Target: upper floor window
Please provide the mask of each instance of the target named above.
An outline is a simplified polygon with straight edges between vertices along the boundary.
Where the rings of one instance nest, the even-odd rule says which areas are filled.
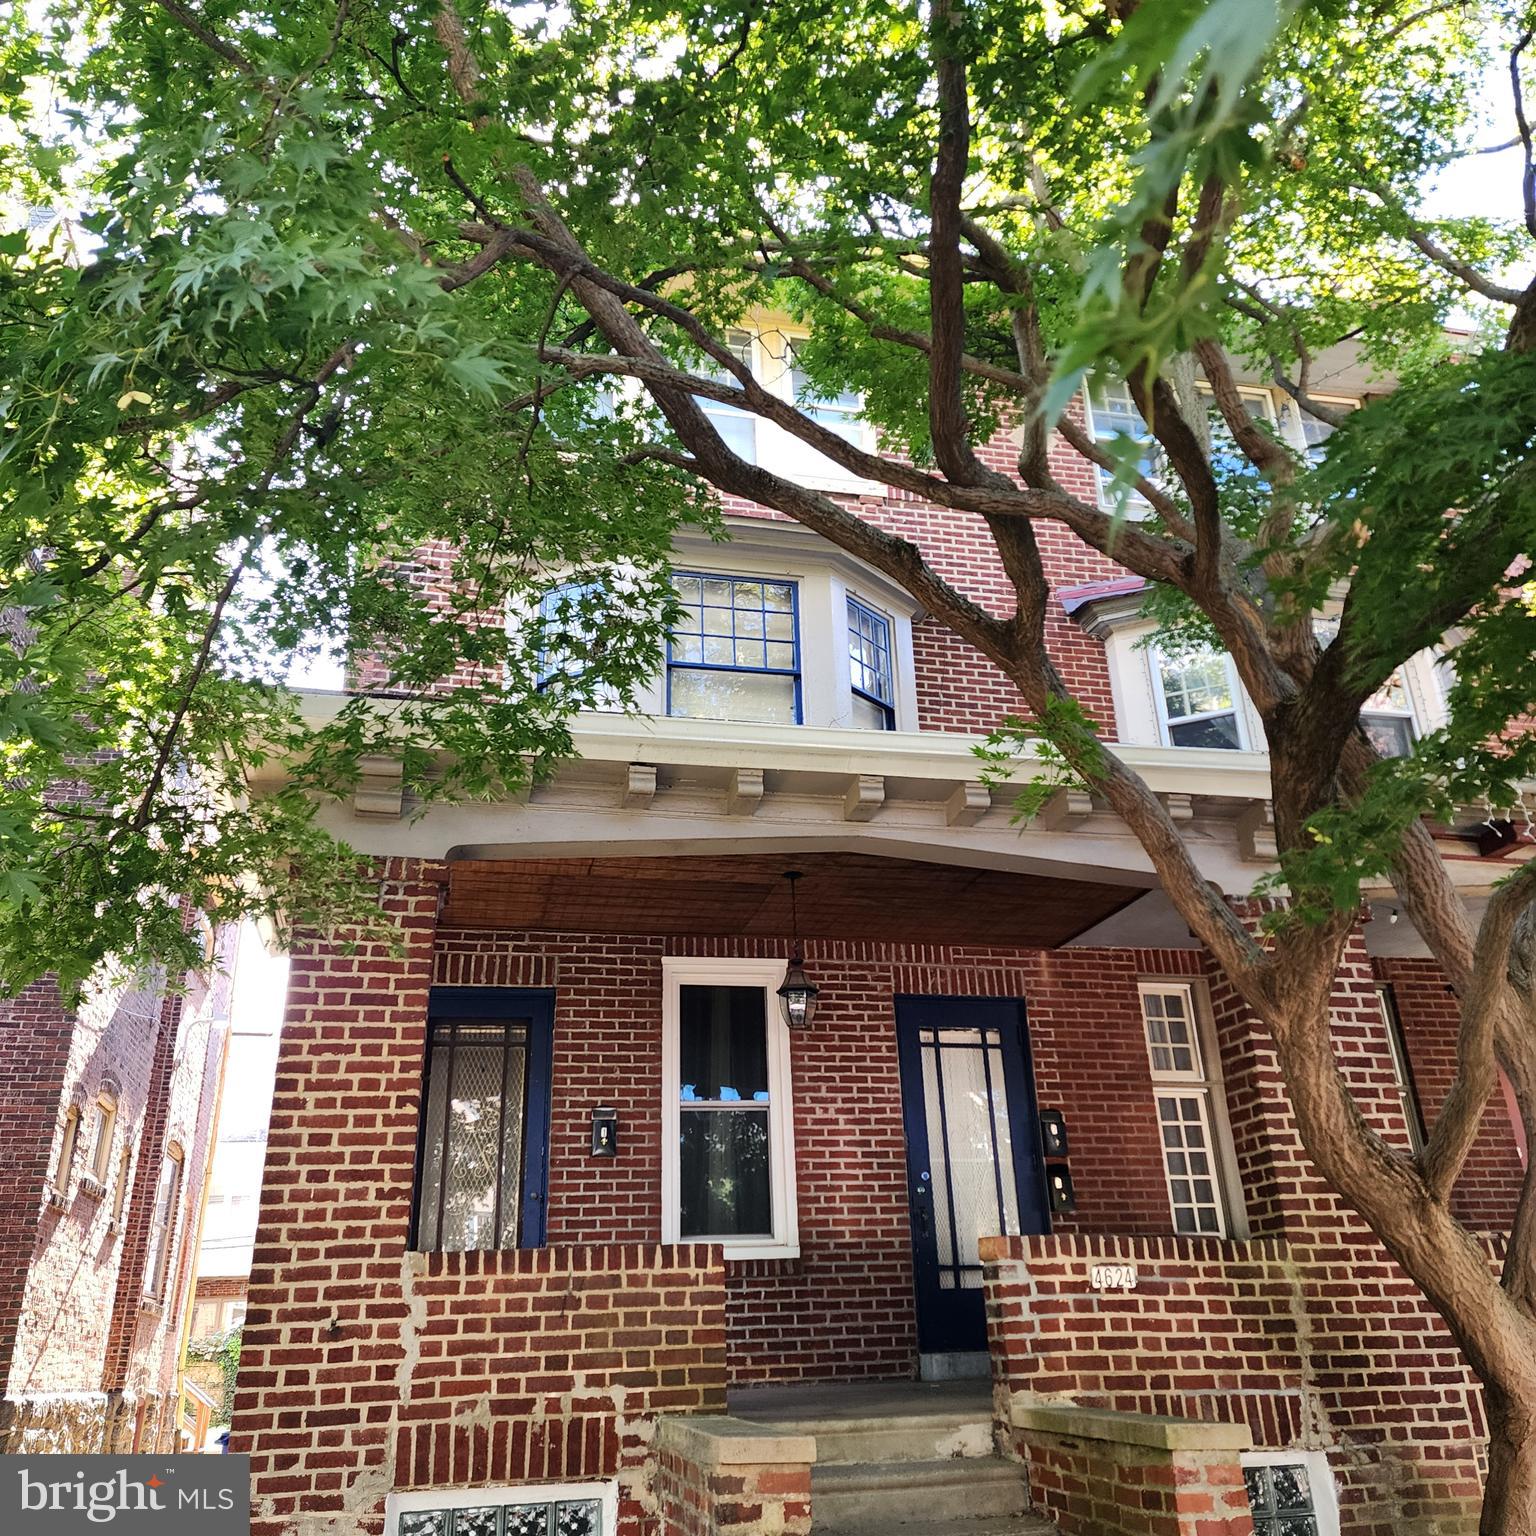
[[[540,645],[537,680],[540,689],[557,675],[577,676],[585,665],[581,653],[590,638],[590,629],[583,608],[584,602],[599,592],[597,583],[573,583],[556,587],[545,593],[540,601]]]
[[[860,447],[865,444],[861,415],[863,407],[863,397],[855,391],[840,390],[825,398],[821,397],[800,361],[803,343],[797,340],[790,340],[790,375],[793,398],[805,414],[822,426]]]
[[[747,461],[757,463],[757,418],[754,413],[720,402],[698,397],[697,401],[728,448]],[[724,335],[724,344],[731,353],[749,369],[753,368],[753,338],[748,331],[730,328]],[[711,358],[706,357],[698,364],[698,375],[732,387],[739,387],[739,381]]]
[[[1417,732],[1413,707],[1402,668],[1395,671],[1362,705],[1360,720],[1363,732],[1382,757],[1410,756]],[[1314,632],[1323,646],[1329,645],[1338,633],[1340,619],[1331,615],[1314,617]]]
[[[551,1004],[548,994],[507,989],[441,988],[432,992],[418,1143],[418,1173],[413,1215],[413,1247],[421,1251],[466,1251],[538,1246],[544,1241],[544,1203],[547,1154]]]
[[[157,1301],[164,1298],[174,1241],[183,1167],[183,1152],[175,1142],[168,1144],[164,1155],[153,1208],[144,1276],[144,1294]]]
[[[63,1136],[52,1182],[55,1193],[60,1196],[66,1196],[75,1155],[81,1117],[81,1112],[78,1104],[72,1104],[66,1115]]]
[[[667,648],[667,714],[692,718],[789,724],[800,722],[801,681],[795,586],[792,582],[680,572],[672,580],[683,610]]]
[[[1129,438],[1140,446],[1141,452],[1135,469],[1142,477],[1155,483],[1159,474],[1161,460],[1158,448],[1124,381],[1101,378],[1093,383],[1088,395],[1090,429],[1096,442],[1108,443],[1117,437]],[[1115,489],[1111,471],[1095,466],[1101,502],[1113,499]],[[1132,489],[1129,500],[1144,507],[1144,499]]]
[[[1247,745],[1237,680],[1231,660],[1225,653],[1205,648],[1191,648],[1178,652],[1157,648],[1152,653],[1160,721],[1165,741],[1171,746],[1242,749]]]
[[[848,599],[848,637],[852,702],[852,724],[862,728],[888,730],[895,729],[895,698],[890,620],[850,595]]]
[[[117,1099],[111,1092],[105,1090],[100,1093],[93,1109],[92,1177],[104,1187],[111,1173],[111,1154],[117,1114]]]

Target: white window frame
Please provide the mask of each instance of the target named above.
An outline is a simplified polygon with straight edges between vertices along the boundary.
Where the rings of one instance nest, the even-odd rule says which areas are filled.
[[[1250,1466],[1301,1465],[1307,1469],[1313,1496],[1313,1511],[1318,1527],[1318,1536],[1340,1536],[1340,1518],[1337,1485],[1325,1451],[1292,1449],[1288,1450],[1257,1450],[1240,1452],[1240,1465],[1245,1468]]]
[[[846,494],[883,494],[885,487],[844,467],[772,421],[758,417],[756,441],[759,465],[809,488],[829,490]],[[762,386],[794,407],[796,403],[793,382],[793,344],[809,339],[809,328],[768,318],[750,326],[754,340],[754,372]],[[873,427],[861,417],[855,446],[866,452],[876,452],[877,443]]]
[[[756,464],[760,461],[763,418],[755,412],[702,396],[694,399],[719,432],[717,418],[745,419],[751,431],[752,449],[747,461]],[[726,328],[720,338],[723,345],[745,365],[755,380],[761,380],[763,372],[758,333],[747,325],[735,325]],[[698,371],[734,388],[740,388],[739,382],[720,364],[706,355]]]
[[[1230,710],[1215,710],[1171,720],[1168,713],[1162,665],[1168,658],[1161,644],[1155,643],[1146,648],[1160,743],[1169,747],[1199,752],[1252,750],[1244,689],[1229,653],[1213,651],[1223,662],[1231,689],[1233,702]],[[1174,723],[1182,725],[1207,718],[1215,718],[1230,712],[1234,718],[1239,739],[1237,748],[1186,747],[1172,739],[1171,728]]]
[[[1231,1239],[1247,1238],[1248,1230],[1234,1145],[1227,1116],[1225,1088],[1217,1039],[1206,993],[1201,985],[1190,979],[1148,978],[1138,981],[1138,1014],[1152,1088],[1152,1098],[1158,1126],[1159,1152],[1171,1218],[1176,1221],[1172,1182],[1162,1138],[1162,1122],[1158,1102],[1165,1096],[1193,1097],[1199,1103],[1214,1187],[1218,1229],[1216,1233],[1174,1231],[1174,1236]],[[1180,995],[1184,1000],[1191,1026],[1191,1038],[1195,1067],[1190,1072],[1158,1068],[1150,1038],[1145,1000],[1148,995]]]
[[[1293,398],[1282,392],[1277,402],[1277,422],[1278,430],[1291,447],[1309,463],[1313,463],[1306,435],[1306,421],[1311,420],[1323,425],[1319,418],[1310,417]],[[1324,395],[1309,391],[1309,397],[1318,403],[1336,411],[1352,411],[1361,407],[1361,400],[1352,397]]]
[[[798,1258],[799,1249],[790,1038],[776,994],[786,974],[786,961],[725,958],[664,957],[662,1013],[662,1191],[661,1242],[704,1242],[721,1244],[727,1260]],[[680,1236],[680,990],[683,985],[722,986],[754,986],[763,988],[767,1039],[770,1196],[774,1227],[771,1238]]]
[[[386,1498],[384,1536],[398,1536],[401,1514],[423,1511],[450,1510],[519,1503],[539,1504],[593,1500],[601,1504],[602,1536],[618,1536],[618,1490],[616,1481],[581,1483],[536,1484],[471,1488],[427,1489],[390,1492]]]
[[[1096,444],[1102,441],[1108,442],[1112,438],[1101,439],[1094,418],[1094,397],[1095,381],[1089,378],[1083,385],[1083,405],[1085,426],[1088,434]],[[1098,465],[1093,465],[1097,502],[1102,508],[1112,509],[1117,499],[1110,489],[1112,481],[1110,472]],[[1127,487],[1125,503],[1127,517],[1135,521],[1150,515],[1150,503],[1133,487]],[[1129,386],[1122,379],[1104,378],[1099,384],[1124,390],[1129,401]],[[1153,438],[1153,452],[1161,451]],[[1155,485],[1156,477],[1148,477]]]

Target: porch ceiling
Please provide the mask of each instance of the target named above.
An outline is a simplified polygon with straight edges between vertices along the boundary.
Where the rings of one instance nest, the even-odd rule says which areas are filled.
[[[451,865],[447,899],[441,920],[446,926],[661,935],[789,935],[790,915],[785,870],[800,869],[804,875],[797,892],[801,932],[806,937],[907,942],[965,943],[1047,948],[1061,945],[1144,894],[1133,887],[857,854],[811,853],[762,855],[462,861]]]

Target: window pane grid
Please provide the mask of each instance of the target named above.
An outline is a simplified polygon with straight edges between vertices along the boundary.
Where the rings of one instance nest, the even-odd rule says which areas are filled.
[[[703,397],[695,397],[728,447],[739,456],[750,462],[756,462],[756,414],[737,406]],[[752,338],[748,332],[732,329],[725,333],[724,344],[740,362],[750,368],[752,363]],[[696,365],[697,375],[737,388],[740,383],[712,358],[705,357]]]
[[[1203,1069],[1189,992],[1182,989],[1146,990],[1142,993],[1143,1014],[1154,1076],[1202,1079]]]
[[[1143,447],[1137,467],[1140,476],[1156,484],[1159,477],[1161,463],[1159,450],[1131,396],[1128,386],[1122,381],[1102,380],[1093,385],[1089,395],[1090,423],[1095,441],[1108,443],[1118,436],[1131,438]],[[1095,467],[1101,496],[1108,496],[1115,489],[1112,471]],[[1144,500],[1136,490],[1130,490],[1131,501],[1140,503]]]
[[[894,691],[890,626],[888,620],[851,596],[848,600],[848,637],[851,685],[854,692],[883,706],[889,723],[894,724]]]
[[[1175,1230],[1179,1234],[1225,1236],[1225,1226],[1218,1190],[1210,1135],[1206,1089],[1179,1093],[1161,1092],[1155,1097]]]
[[[544,594],[540,603],[541,638],[536,681],[541,688],[557,675],[578,676],[585,667],[580,652],[589,646],[592,639],[591,625],[582,610],[584,603],[600,592],[599,584],[594,583],[566,583]]]
[[[1241,748],[1243,744],[1237,709],[1237,697],[1228,658],[1220,652],[1193,650],[1176,654],[1155,651],[1155,667],[1169,741],[1172,745],[1205,748]]]
[[[673,576],[674,590],[682,608],[668,643],[668,713],[675,716],[783,723],[800,723],[800,681],[796,587],[789,581],[681,572]]]

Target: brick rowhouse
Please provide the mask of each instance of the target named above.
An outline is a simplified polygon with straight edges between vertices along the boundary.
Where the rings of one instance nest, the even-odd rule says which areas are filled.
[[[88,994],[76,1012],[63,1007],[51,982],[36,983],[0,1005],[0,1312],[0,1448],[10,1452],[178,1450],[178,1376],[184,1319],[190,1302],[197,1216],[211,1147],[227,1014],[227,986],[222,979],[210,987],[195,982],[181,995],[124,986]],[[159,1200],[167,1154],[178,1163],[174,1199]],[[152,1234],[158,1210],[169,1223],[158,1261]],[[104,1099],[113,1106],[109,1132],[102,1146],[98,1108]]]
[[[737,542],[680,553],[679,568],[799,584],[806,710],[830,688],[806,637],[840,632],[843,593],[889,615],[888,638],[910,680],[889,738],[809,716],[796,726],[666,719],[593,716],[578,725],[583,761],[516,802],[398,816],[375,796],[337,824],[372,857],[402,937],[398,947],[307,937],[294,948],[232,1446],[252,1454],[258,1533],[450,1534],[442,1508],[612,1500],[621,1535],[802,1532],[816,1516],[807,1442],[741,1434],[727,1388],[901,1380],[990,1349],[998,1438],[1060,1530],[1248,1536],[1246,1476],[1266,1456],[1305,1458],[1351,1536],[1437,1536],[1474,1530],[1483,1456],[1480,1394],[1452,1342],[1411,1283],[1309,1168],[1264,1034],[1180,922],[1154,913],[1145,861],[1097,804],[1064,795],[1022,833],[978,779],[968,742],[1020,707],[1000,673],[888,589],[781,518],[728,502]],[[820,991],[812,1026],[783,1034],[783,1072],[724,1093],[713,1114],[754,1112],[793,1153],[793,1228],[743,1239],[681,1229],[679,1129],[701,1094],[680,1076],[677,979],[784,961],[790,937],[782,874],[798,867],[805,966]],[[1040,537],[1059,603],[1047,628],[1052,657],[1088,707],[1185,823],[1222,890],[1240,902],[1265,863],[1263,761],[1255,752],[1180,750],[1168,739],[1155,659],[1121,569],[1053,525]],[[975,1298],[976,1341],[933,1348],[910,1152],[915,1132],[944,1137],[915,1010],[932,1005],[976,1049],[1014,1026],[968,1023],[999,1000],[1022,1005],[1021,1054],[988,1056],[966,1092],[990,1105],[998,1205],[955,1287]],[[1418,1112],[1432,1119],[1454,1067],[1456,1007],[1435,967],[1378,919],[1357,933],[1336,984],[1334,1033],[1352,1091],[1384,1139],[1406,1146]],[[469,1251],[431,1251],[423,1203],[447,1201],[455,1113],[467,1146],[480,1115],[515,1101],[540,1143],[522,1146],[510,1200],[537,1201],[537,1244],[465,1238]],[[850,506],[918,542],[939,571],[999,613],[1012,596],[981,522],[891,493],[848,487]],[[1525,1174],[1512,1125],[1495,1102],[1455,1196],[1495,1263]],[[510,1099],[427,1091],[443,1038],[512,1040],[501,1020],[529,1018]],[[1180,1173],[1165,1155],[1172,1121],[1216,1164],[1220,1232],[1179,1230]],[[1005,1108],[1009,1135],[1040,1152],[1039,1115],[1065,1121],[1067,1149],[1029,1161],[1011,1217],[997,1126]],[[1186,1009],[1201,1044],[1190,1060],[1149,1051],[1149,995]],[[413,579],[432,602],[451,580],[452,550],[421,550]],[[1048,1212],[1041,1163],[1071,1175],[1071,1208]],[[1061,452],[1061,482],[1091,499],[1094,471]],[[1495,872],[1446,842],[1469,890]],[[497,1230],[508,1162],[495,1153]],[[548,1061],[534,1043],[548,1007]]]

